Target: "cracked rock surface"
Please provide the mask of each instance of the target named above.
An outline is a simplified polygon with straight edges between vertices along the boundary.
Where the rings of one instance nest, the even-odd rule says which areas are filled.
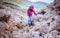
[[[24,14],[22,10],[13,9],[9,7],[5,6],[2,7],[4,8],[3,10],[1,6],[0,11],[0,38],[60,38],[60,11],[59,6],[60,8],[60,1],[59,3],[60,0],[56,0],[52,3],[54,4],[51,4],[47,7],[45,11],[47,12],[43,15],[44,14],[38,14],[37,17],[33,16],[34,21],[33,19],[34,23],[33,21],[34,25],[35,26],[28,26],[27,22],[28,23],[27,17],[25,12]],[[52,10],[53,7],[54,10]],[[48,8],[49,11],[47,11]],[[40,11],[39,10],[39,12],[40,12]]]

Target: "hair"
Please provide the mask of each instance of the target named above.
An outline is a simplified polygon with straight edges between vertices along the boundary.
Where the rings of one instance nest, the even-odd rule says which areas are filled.
[[[32,5],[28,8],[30,8],[34,9],[34,5]]]

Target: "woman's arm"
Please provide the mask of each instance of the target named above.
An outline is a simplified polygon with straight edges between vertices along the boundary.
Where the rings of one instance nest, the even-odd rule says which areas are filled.
[[[33,10],[34,15],[38,16],[37,15],[37,13]]]

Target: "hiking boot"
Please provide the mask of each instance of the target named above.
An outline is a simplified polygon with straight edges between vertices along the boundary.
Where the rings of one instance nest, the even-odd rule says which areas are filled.
[[[28,23],[29,26],[33,26],[34,24],[32,20],[30,23]]]

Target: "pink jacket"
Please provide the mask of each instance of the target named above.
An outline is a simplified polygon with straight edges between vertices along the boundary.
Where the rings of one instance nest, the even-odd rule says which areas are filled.
[[[34,6],[29,6],[31,7],[27,10],[27,14],[28,16],[32,16],[32,13],[35,13],[33,14],[37,16],[36,12],[33,10],[34,8]],[[33,9],[31,9],[31,8],[32,8]]]

